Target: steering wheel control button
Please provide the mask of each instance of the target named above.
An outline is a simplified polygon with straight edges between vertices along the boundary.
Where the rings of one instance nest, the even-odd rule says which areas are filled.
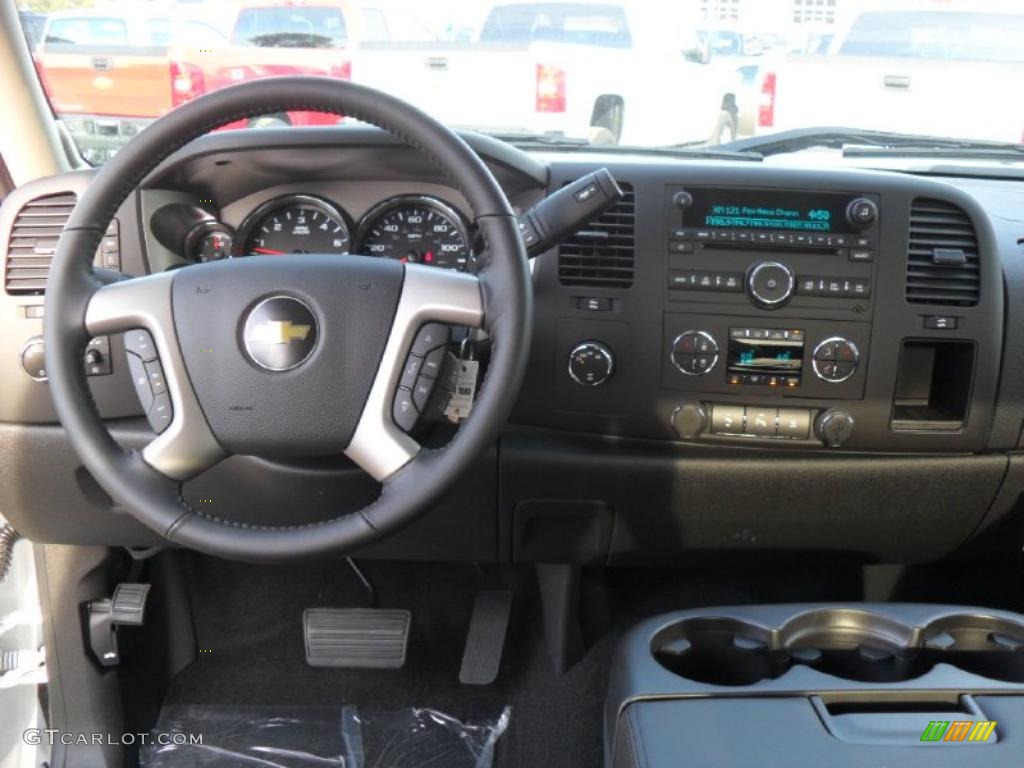
[[[859,352],[856,346],[849,340],[838,337],[832,337],[822,341],[815,347],[812,357],[812,367],[819,379],[829,383],[840,383],[846,381],[855,374],[859,358]]]
[[[411,354],[420,357],[424,357],[430,352],[447,344],[450,340],[451,332],[448,326],[437,323],[429,323],[421,327],[412,345]]]
[[[719,405],[712,406],[711,430],[713,434],[728,435],[743,435],[744,427],[745,408],[741,406]]]
[[[154,396],[164,394],[167,392],[166,382],[164,376],[159,360],[155,360],[144,364],[151,389]]]
[[[867,229],[878,219],[878,208],[874,201],[867,198],[857,198],[848,205],[846,212],[846,217],[851,226],[860,229]]]
[[[244,348],[250,360],[259,367],[268,371],[279,372],[291,370],[303,364],[314,352],[318,339],[317,322],[312,310],[305,302],[290,296],[280,295],[266,298],[255,305],[246,318],[242,333]]]
[[[421,413],[425,410],[434,389],[436,379],[421,374],[418,378],[414,388],[412,390],[413,403],[417,411]]]
[[[778,262],[760,262],[751,268],[747,277],[747,286],[751,297],[756,305],[766,309],[774,309],[782,306],[789,300],[793,293],[796,281],[793,272],[786,266]]]
[[[815,434],[823,442],[826,447],[835,448],[842,447],[852,437],[854,429],[854,419],[850,414],[840,410],[832,409],[820,415],[815,424]]]
[[[150,383],[149,375],[146,369],[146,365],[141,358],[134,354],[128,352],[127,356],[129,372],[131,376],[133,385],[142,407],[143,412],[148,414],[153,404],[154,395]]]
[[[47,377],[45,362],[45,348],[42,338],[35,338],[28,341],[22,349],[20,356],[21,365],[26,374],[32,379],[36,381],[45,381]]]
[[[144,330],[133,330],[125,333],[124,338],[125,347],[128,352],[136,355],[143,360],[147,362],[156,359],[157,355],[156,349],[152,338],[148,332]]]
[[[147,414],[147,418],[154,431],[158,434],[162,433],[171,423],[173,415],[172,405],[168,394],[164,393],[154,397],[152,405]]]
[[[412,394],[410,390],[399,388],[396,393],[393,404],[393,418],[398,427],[406,432],[410,432],[415,427],[419,415],[414,403]]]
[[[424,359],[410,354],[407,358],[399,382],[399,387],[410,391],[415,384],[416,380],[419,375]]]
[[[435,379],[440,375],[446,353],[445,347],[440,347],[427,354],[423,360],[422,367],[422,373]]]
[[[588,387],[596,387],[605,383],[613,374],[615,367],[614,355],[608,347],[601,342],[593,341],[584,341],[575,346],[570,353],[568,367],[569,376],[578,385]]]
[[[691,376],[699,376],[704,375],[711,371],[717,363],[719,355],[719,348],[715,338],[705,331],[699,330],[688,330],[677,336],[672,345],[671,358],[673,364],[681,373]]]

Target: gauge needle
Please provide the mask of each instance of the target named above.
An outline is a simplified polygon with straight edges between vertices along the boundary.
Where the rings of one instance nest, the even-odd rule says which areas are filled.
[[[270,255],[283,255],[286,253],[284,251],[272,249],[264,248],[260,248],[256,247],[251,249],[252,252],[261,254]]]

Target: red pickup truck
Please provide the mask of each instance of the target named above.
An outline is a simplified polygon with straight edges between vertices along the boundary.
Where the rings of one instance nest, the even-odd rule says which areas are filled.
[[[244,4],[227,24],[229,36],[218,30],[217,20],[169,18],[146,11],[145,6],[63,11],[49,15],[42,40],[33,53],[48,98],[87,160],[100,163],[153,120],[194,97],[223,86],[272,75],[311,74],[350,79],[351,65],[347,50],[351,25],[347,21],[346,3],[284,4],[278,3]],[[338,123],[338,116],[304,112],[267,116],[225,127],[287,123],[297,125]]]

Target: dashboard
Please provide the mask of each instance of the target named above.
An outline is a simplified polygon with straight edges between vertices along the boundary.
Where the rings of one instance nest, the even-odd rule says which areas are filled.
[[[653,563],[757,553],[828,553],[874,562],[936,559],[990,534],[1005,545],[1024,487],[1021,430],[1024,420],[1024,252],[1024,185],[1014,180],[915,176],[896,172],[808,168],[620,153],[523,152],[489,138],[468,136],[520,213],[580,176],[606,166],[625,192],[620,202],[532,263],[535,309],[530,365],[511,423],[492,454],[436,510],[376,552],[384,556],[551,562]],[[464,196],[414,152],[371,128],[348,128],[207,136],[168,159],[124,205],[96,255],[96,264],[138,275],[224,258],[286,258],[293,252],[357,253],[470,271],[483,250]],[[7,477],[0,503],[40,540],[137,544],[153,543],[145,531],[111,505],[63,443],[47,395],[39,341],[47,248],[91,171],[40,180],[17,191],[0,210],[0,247],[6,255],[0,356],[0,462]],[[284,504],[290,522],[305,522],[373,497],[373,484],[341,459],[313,457],[305,461],[235,456],[186,486],[186,495],[218,499],[225,515],[256,523],[279,521],[271,507]],[[122,337],[95,339],[82,358],[98,406],[126,446],[152,438],[127,368]],[[443,443],[446,424],[418,427]]]

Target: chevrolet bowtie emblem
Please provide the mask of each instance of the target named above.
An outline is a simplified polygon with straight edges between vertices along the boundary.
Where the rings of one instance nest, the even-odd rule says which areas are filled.
[[[312,326],[305,324],[298,324],[288,320],[282,321],[268,320],[252,328],[250,339],[252,343],[288,344],[306,340]]]
[[[262,300],[250,310],[245,320],[242,332],[244,350],[250,360],[258,366],[269,371],[286,371],[298,367],[312,355],[317,345],[319,331],[315,313],[305,302],[291,296],[277,295]]]

